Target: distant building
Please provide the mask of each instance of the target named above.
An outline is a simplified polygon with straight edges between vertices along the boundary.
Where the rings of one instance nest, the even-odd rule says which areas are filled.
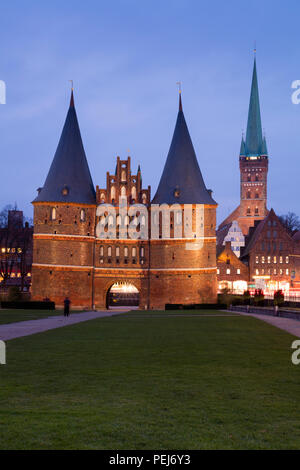
[[[13,286],[18,286],[22,290],[27,291],[30,289],[31,281],[32,259],[33,251],[33,227],[29,227],[29,223],[23,221],[23,211],[11,210],[8,214],[7,226],[0,228],[0,289],[5,290]]]
[[[293,252],[294,254],[294,241],[280,221],[272,208],[263,221],[257,221],[254,227],[250,228],[249,234],[246,238],[245,247],[242,251],[240,259],[248,265],[249,269],[249,273],[250,287],[260,288],[264,290],[273,291],[280,289],[288,291],[291,287],[292,277],[294,269]]]
[[[247,265],[240,261],[236,254],[232,250],[231,242],[227,241],[225,244],[218,247],[217,256],[217,267],[218,289],[220,292],[223,289],[228,289],[237,293],[242,294],[248,288],[249,274],[249,270]]]
[[[245,244],[245,237],[237,221],[233,221],[230,225],[230,223],[222,227],[217,233],[217,246],[224,246],[228,242],[230,242],[232,251],[234,252],[237,257],[239,257],[241,249]]]

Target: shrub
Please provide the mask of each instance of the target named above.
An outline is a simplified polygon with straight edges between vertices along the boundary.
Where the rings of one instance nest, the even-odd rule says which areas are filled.
[[[284,295],[282,290],[281,289],[274,292],[274,305],[283,305],[284,301]]]
[[[17,301],[21,300],[22,296],[22,294],[17,286],[13,286],[9,288],[8,295],[8,301]]]

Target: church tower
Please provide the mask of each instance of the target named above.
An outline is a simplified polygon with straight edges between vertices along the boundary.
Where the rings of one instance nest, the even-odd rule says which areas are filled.
[[[32,284],[32,299],[39,300],[48,297],[58,305],[62,305],[64,298],[70,296],[73,305],[84,307],[91,307],[91,295],[93,271],[93,254],[96,206],[96,196],[83,145],[74,104],[73,90],[69,108],[57,149],[48,174],[43,187],[39,188],[37,198],[33,201],[34,211],[34,234]]]
[[[251,91],[247,125],[246,140],[242,137],[239,161],[240,163],[240,218],[239,223],[244,234],[248,233],[249,227],[253,226],[255,220],[261,220],[265,218],[268,212],[267,207],[267,184],[268,162],[268,155],[266,141],[262,134],[262,130],[260,110],[258,87],[256,65],[256,61],[254,58],[254,64]]]
[[[262,129],[259,98],[256,64],[256,57],[254,61],[251,89],[246,135],[246,139],[242,138],[239,157],[240,177],[240,204],[220,225],[218,231],[225,228],[234,221],[237,221],[244,235],[247,235],[250,227],[254,226],[255,220],[263,220],[268,213],[267,204],[267,184],[268,162],[268,154],[265,136],[263,136]]]

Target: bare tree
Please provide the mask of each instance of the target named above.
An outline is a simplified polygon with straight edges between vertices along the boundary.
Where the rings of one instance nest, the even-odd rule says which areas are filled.
[[[279,216],[279,220],[289,233],[291,235],[293,235],[296,231],[300,230],[300,219],[296,214],[292,212],[288,212],[288,214]]]

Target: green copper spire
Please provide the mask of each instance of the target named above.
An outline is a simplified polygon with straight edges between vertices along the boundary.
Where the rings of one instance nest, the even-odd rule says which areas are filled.
[[[257,77],[256,66],[256,58],[254,58],[254,66],[253,71],[251,91],[248,118],[246,137],[245,147],[247,155],[261,155],[262,151],[262,146],[263,142],[261,120],[259,98]]]
[[[245,146],[244,136],[242,136],[240,151],[240,156],[244,156],[246,155]]]
[[[267,156],[268,154],[266,140],[265,135],[263,138],[262,149],[261,154]]]

